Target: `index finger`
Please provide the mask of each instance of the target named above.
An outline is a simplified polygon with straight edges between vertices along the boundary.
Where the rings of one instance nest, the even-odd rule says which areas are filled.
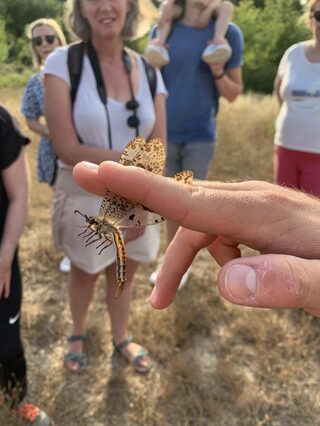
[[[213,182],[196,182],[192,185],[187,185],[176,182],[172,179],[150,173],[143,169],[129,166],[123,166],[117,163],[107,161],[102,163],[96,171],[94,180],[92,170],[86,169],[86,165],[82,163],[78,164],[74,170],[75,179],[83,188],[102,195],[107,187],[111,191],[135,202],[139,202],[157,213],[190,229],[214,235],[222,235],[231,237],[236,242],[248,245],[265,253],[269,252],[293,254],[298,256],[315,258],[315,251],[313,242],[315,237],[315,228],[314,224],[319,222],[320,212],[320,204],[311,199],[307,196],[285,188],[279,188],[271,184],[260,182],[225,184]],[[304,241],[304,245],[293,244],[293,240]],[[253,191],[253,186],[259,189]]]

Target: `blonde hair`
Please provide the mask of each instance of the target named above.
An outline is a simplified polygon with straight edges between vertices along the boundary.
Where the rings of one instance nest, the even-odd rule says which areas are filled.
[[[316,6],[319,1],[320,4],[320,0],[309,0],[308,4],[307,5],[305,13],[303,14],[301,18],[301,22],[305,24],[310,30],[311,28],[310,21],[310,17],[314,11]]]
[[[155,6],[153,6],[149,0],[127,0],[129,5],[129,11],[128,11],[124,27],[122,31],[122,35],[124,39],[132,39],[141,37],[149,31],[152,23],[157,16],[158,12]],[[66,14],[67,22],[75,36],[84,41],[88,41],[91,37],[91,29],[86,18],[84,18],[81,12],[81,0],[68,0]]]
[[[33,31],[36,27],[44,26],[45,25],[51,27],[55,32],[57,36],[60,46],[64,45],[66,44],[66,40],[62,30],[60,26],[54,19],[46,18],[40,18],[27,25],[26,30],[26,35],[30,41],[31,40]],[[31,42],[32,56],[32,61],[35,68],[39,68],[42,64],[42,61],[33,44]]]

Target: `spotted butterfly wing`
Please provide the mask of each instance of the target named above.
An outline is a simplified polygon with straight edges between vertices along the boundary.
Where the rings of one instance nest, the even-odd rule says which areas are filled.
[[[98,217],[106,219],[110,224],[125,227],[144,226],[159,223],[165,219],[156,213],[151,213],[150,210],[140,204],[137,204],[123,197],[114,194],[107,190],[106,194],[102,202]],[[156,138],[147,142],[141,137],[137,137],[129,142],[126,148],[120,158],[119,163],[128,166],[134,166],[143,168],[157,174],[162,175],[164,170],[165,160],[165,149],[161,140]]]

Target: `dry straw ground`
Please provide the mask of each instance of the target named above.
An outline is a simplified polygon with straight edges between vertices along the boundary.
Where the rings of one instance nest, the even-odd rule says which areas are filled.
[[[62,367],[66,339],[70,331],[70,318],[67,299],[67,276],[59,272],[57,267],[61,254],[54,251],[50,234],[50,210],[52,194],[49,188],[36,182],[34,173],[37,138],[32,137],[32,145],[28,148],[32,175],[31,204],[28,221],[21,243],[21,261],[24,279],[24,300],[22,320],[22,329],[29,366],[29,381],[30,399],[46,409],[60,426],[163,425],[206,425],[247,426],[266,425],[281,426],[320,425],[319,356],[320,339],[319,320],[299,311],[285,311],[257,310],[233,306],[221,298],[216,289],[215,280],[218,268],[205,251],[195,261],[188,285],[180,292],[174,304],[166,310],[157,312],[147,303],[150,292],[148,277],[154,265],[148,265],[141,268],[137,276],[134,298],[131,308],[130,329],[136,339],[149,349],[155,362],[155,368],[147,378],[136,375],[123,361],[112,355],[109,324],[104,305],[103,281],[99,283],[88,323],[88,367],[82,375],[71,375]],[[219,118],[219,142],[210,178],[223,180],[272,178],[272,145],[273,123],[278,106],[272,98],[246,95],[233,104],[222,103]],[[21,90],[1,91],[0,100],[23,121],[19,113]],[[1,426],[11,425],[9,421],[2,419]]]

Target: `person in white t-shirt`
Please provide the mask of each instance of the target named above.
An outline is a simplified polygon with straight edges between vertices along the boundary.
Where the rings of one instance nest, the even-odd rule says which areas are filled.
[[[307,18],[314,37],[310,40],[298,43],[290,47],[284,54],[280,63],[275,81],[275,93],[281,106],[276,123],[274,165],[274,181],[279,184],[300,189],[320,197],[320,0],[310,0],[308,4]]]
[[[47,123],[59,160],[59,166],[55,190],[53,221],[54,238],[71,260],[71,267],[69,289],[70,305],[73,323],[72,335],[68,338],[69,350],[65,357],[66,366],[70,371],[77,372],[84,368],[86,361],[84,347],[87,312],[94,293],[95,283],[100,273],[104,272],[107,280],[106,301],[111,323],[111,330],[114,347],[140,373],[147,373],[151,366],[151,360],[146,350],[129,337],[127,327],[130,301],[132,296],[134,275],[140,262],[147,262],[156,259],[160,236],[158,227],[134,228],[125,231],[127,257],[126,284],[120,298],[114,299],[117,287],[115,266],[116,256],[114,245],[110,246],[99,256],[94,243],[86,247],[83,239],[78,237],[84,224],[82,216],[73,214],[75,209],[84,212],[89,216],[98,214],[102,199],[85,193],[72,179],[72,166],[83,159],[98,164],[105,160],[118,161],[128,142],[138,135],[148,139],[156,137],[166,140],[165,108],[166,91],[160,72],[156,73],[157,81],[155,96],[153,100],[142,58],[137,53],[124,47],[123,39],[134,36],[140,14],[138,0],[120,0],[114,1],[94,0],[72,0],[71,5],[70,20],[73,31],[85,44],[81,78],[72,110],[70,92],[70,80],[67,62],[68,47],[59,48],[47,59],[44,72],[45,98]],[[104,101],[100,97],[97,88],[96,67],[100,70],[107,97]]]

